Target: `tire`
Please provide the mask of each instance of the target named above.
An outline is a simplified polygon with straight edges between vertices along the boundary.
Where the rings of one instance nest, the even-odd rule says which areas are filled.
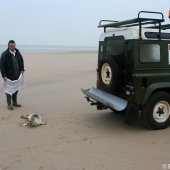
[[[170,94],[166,92],[158,92],[154,94],[153,94],[146,105],[143,108],[142,113],[142,117],[144,125],[148,127],[149,129],[158,130],[167,128],[170,124]]]
[[[115,61],[113,56],[105,56],[107,57],[103,57],[99,64],[99,80],[100,80],[99,84],[99,88],[107,92],[111,93],[116,92],[119,83],[119,79],[121,78],[118,78],[119,74],[119,70],[118,65]]]

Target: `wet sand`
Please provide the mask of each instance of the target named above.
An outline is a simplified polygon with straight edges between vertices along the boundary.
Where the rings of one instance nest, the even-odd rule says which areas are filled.
[[[124,114],[118,114],[114,113],[109,110],[97,111],[95,106],[91,106],[85,101],[84,96],[80,91],[80,88],[86,88],[95,86],[96,77],[97,53],[93,52],[72,52],[70,53],[23,53],[26,71],[25,76],[27,83],[27,88],[19,91],[19,102],[23,106],[20,108],[16,108],[12,111],[7,110],[5,96],[1,91],[0,96],[0,170],[145,170],[161,170],[163,164],[170,164],[170,128],[158,131],[148,131],[139,121],[133,127],[124,123]],[[43,120],[47,122],[47,125],[41,126],[35,128],[21,127],[24,120],[19,117],[23,114],[29,114],[34,112],[41,114]]]

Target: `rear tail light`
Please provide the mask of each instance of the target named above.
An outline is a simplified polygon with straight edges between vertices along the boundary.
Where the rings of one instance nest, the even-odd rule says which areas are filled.
[[[127,85],[126,88],[126,95],[129,96],[135,96],[135,94],[134,87],[131,85]]]
[[[96,86],[98,89],[99,85],[99,76],[98,69],[95,71],[97,71],[96,82]]]
[[[135,91],[132,91],[131,94],[131,96],[135,96],[136,92],[135,94]]]

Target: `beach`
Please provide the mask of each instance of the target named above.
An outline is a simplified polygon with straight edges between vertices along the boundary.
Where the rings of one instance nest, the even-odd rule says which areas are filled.
[[[97,52],[82,52],[22,52],[25,63],[25,71],[24,75],[27,83],[27,87],[19,91],[18,100],[22,107],[16,108],[12,111],[7,110],[5,96],[1,89],[0,96],[0,170],[114,170],[160,170],[169,165],[170,167],[170,128],[157,131],[152,131],[145,128],[140,121],[133,125],[128,125],[124,123],[124,114],[115,113],[110,110],[106,110],[98,111],[95,106],[91,106],[86,101],[80,89],[85,88],[96,87]],[[21,127],[25,120],[20,118],[23,115],[34,113],[39,113],[47,124],[35,128]]]

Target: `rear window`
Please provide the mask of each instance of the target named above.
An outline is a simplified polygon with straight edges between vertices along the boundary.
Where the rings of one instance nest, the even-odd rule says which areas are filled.
[[[104,52],[104,47],[101,43],[99,46],[99,59],[100,61],[103,56]]]
[[[160,45],[158,44],[140,44],[140,62],[147,63],[153,63],[160,62]]]
[[[105,51],[106,49],[106,53],[107,57],[109,55],[113,55],[115,56],[120,55],[124,53],[124,48],[125,44],[124,37],[120,36],[116,36],[118,37],[110,37],[112,38],[108,37],[106,38],[106,42],[105,47],[106,45]]]

